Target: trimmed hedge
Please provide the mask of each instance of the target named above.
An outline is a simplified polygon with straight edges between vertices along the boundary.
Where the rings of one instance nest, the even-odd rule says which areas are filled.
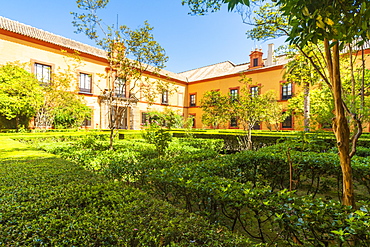
[[[110,181],[103,177],[92,173],[72,163],[56,158],[48,159],[0,160],[0,166],[0,245],[9,246],[231,246],[252,246],[247,239],[231,233],[219,226],[212,226],[199,216],[177,209],[169,204],[153,198],[144,192],[118,182]]]
[[[69,145],[61,148],[66,156],[70,155],[72,159],[87,166],[92,163],[90,157],[99,158],[99,171],[116,180],[121,180],[144,190],[151,194],[187,211],[202,216],[215,225],[222,224],[232,231],[242,233],[254,240],[263,244],[275,244],[283,246],[336,246],[351,245],[355,235],[358,246],[369,246],[370,233],[367,228],[370,218],[368,202],[359,202],[362,206],[357,210],[353,210],[340,204],[339,200],[329,200],[323,196],[336,197],[330,191],[337,191],[340,196],[341,173],[337,154],[331,153],[305,152],[309,150],[322,148],[321,144],[313,148],[304,145],[282,144],[263,148],[258,151],[247,151],[230,155],[217,155],[218,145],[213,145],[214,150],[208,151],[200,147],[213,147],[204,140],[196,140],[195,145],[184,147],[176,143],[168,149],[169,155],[161,159],[156,158],[151,151],[143,154],[143,150],[150,149],[150,145],[140,142],[126,141],[117,146],[117,153],[105,151],[104,143],[96,142],[84,142],[84,150],[77,149],[82,142],[74,146]],[[353,162],[354,178],[366,187],[365,181],[370,181],[369,157],[354,157]],[[289,160],[293,166],[296,192],[286,192],[289,185]],[[364,193],[363,199],[369,200],[368,193]],[[52,150],[57,151],[58,147],[49,146]],[[310,196],[301,196],[304,192]],[[182,140],[184,145],[188,140]]]

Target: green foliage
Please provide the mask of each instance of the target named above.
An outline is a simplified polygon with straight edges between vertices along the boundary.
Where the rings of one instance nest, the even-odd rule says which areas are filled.
[[[20,119],[23,119],[24,127],[28,128],[28,122],[36,113],[42,103],[42,89],[34,75],[28,72],[22,67],[26,66],[18,63],[8,63],[5,65],[0,66],[0,115],[5,116],[9,120],[15,119],[15,128],[19,129]]]
[[[75,128],[81,126],[82,122],[87,118],[91,118],[91,109],[83,103],[80,99],[76,98],[71,94],[70,94],[65,98],[69,98],[69,100],[65,101],[65,104],[53,109],[54,120],[53,123],[54,127],[59,129],[68,128]]]
[[[268,2],[259,7],[254,13],[252,17],[253,21],[254,22],[250,23],[250,17],[249,11],[243,8],[236,9],[243,18],[243,22],[249,25],[253,25],[251,29],[247,31],[247,37],[256,40],[260,40],[273,39],[286,36],[290,29],[288,25],[288,17],[283,15],[280,8],[276,2]],[[258,4],[256,0],[253,4]]]
[[[357,146],[356,155],[362,157],[366,157],[370,156],[370,148],[363,147],[359,146],[358,148]]]
[[[182,5],[187,5],[189,6],[191,10],[191,14],[202,15],[204,15],[209,12],[215,12],[220,10],[222,5],[222,4],[226,3],[228,6],[228,10],[232,10],[239,4],[241,4],[249,6],[250,2],[249,0],[182,0]]]
[[[88,134],[84,136],[76,142],[76,145],[82,149],[86,149],[101,150],[103,149],[103,147],[101,143],[98,142],[100,141],[104,141],[106,140],[106,136],[101,134],[92,132],[93,133],[88,133]]]
[[[144,125],[144,127],[146,126],[150,126],[151,124],[155,124],[152,126],[165,127],[169,129],[178,128],[182,128],[184,123],[183,118],[181,115],[174,111],[168,108],[166,108],[163,112],[155,111],[151,111],[147,112],[147,117],[148,115],[147,121]]]
[[[251,79],[247,78],[242,78],[241,81],[246,84],[241,88],[240,93],[238,100],[232,102],[231,107],[232,116],[237,118],[240,124],[244,129],[249,131],[266,116],[265,112],[274,110],[268,108],[270,102],[273,102],[275,99],[275,94],[271,92],[266,92],[268,93],[262,94],[258,93],[257,95],[252,95],[248,86],[249,85],[253,85]],[[261,90],[259,87],[259,92]]]
[[[210,91],[205,93],[201,101],[201,107],[203,111],[202,117],[202,121],[205,125],[209,125],[215,128],[228,122],[233,118],[237,120],[237,125],[242,127],[244,131],[247,131],[247,135],[239,136],[239,150],[250,149],[252,148],[252,142],[251,131],[254,126],[262,121],[265,121],[271,125],[276,126],[286,118],[282,114],[282,108],[277,103],[275,97],[275,93],[271,91],[261,94],[259,93],[261,89],[259,87],[256,95],[253,96],[248,86],[253,85],[250,78],[242,77],[240,81],[241,83],[245,84],[241,89],[238,95],[223,95],[218,91]]]
[[[57,158],[50,158],[7,162],[1,161],[0,172],[2,182],[0,188],[0,193],[2,200],[1,208],[0,241],[3,245],[42,246],[40,245],[97,246],[246,246],[250,245],[249,241],[244,238],[232,235],[221,227],[212,226],[200,217],[175,208],[167,203],[155,199],[143,192],[116,182],[111,182],[84,170],[77,166]]]
[[[331,123],[334,116],[333,112],[334,106],[332,95],[328,88],[319,88],[310,90],[310,118],[311,126],[315,124],[319,124],[322,126],[331,128]],[[300,115],[304,115],[304,108],[303,101],[304,95],[301,93],[290,99],[289,98],[289,103],[288,107],[290,111]]]
[[[184,122],[181,116],[172,110],[167,109],[163,112],[155,112],[157,111],[148,112],[148,117],[147,122],[145,125],[145,132],[143,133],[143,137],[148,143],[156,145],[155,146],[159,156],[163,156],[170,143],[172,140],[172,133],[168,131],[173,128],[177,128],[182,127]]]
[[[302,47],[312,40],[315,44],[319,40],[323,40],[325,39],[335,41],[336,40],[345,43],[351,43],[353,40],[362,43],[369,39],[367,34],[369,22],[365,21],[365,25],[363,20],[368,20],[370,16],[370,10],[366,5],[366,1],[350,1],[343,4],[335,0],[327,2],[319,7],[314,0],[302,3],[294,0],[282,0],[278,1],[279,5],[283,6],[282,10],[284,15],[293,17],[289,19],[289,25],[293,28],[289,34],[289,40],[293,43],[298,44]]]
[[[158,159],[153,145],[141,141],[125,140],[117,142],[116,151],[97,148],[88,141],[82,146],[66,144],[45,145],[61,155],[81,164],[90,169],[98,171],[116,181],[124,181],[176,206],[206,218],[209,222],[222,225],[235,232],[243,234],[259,244],[295,245],[299,243],[304,246],[329,246],[348,245],[355,235],[360,247],[368,245],[367,221],[370,216],[365,202],[357,202],[362,206],[358,211],[341,205],[339,200],[332,200],[341,189],[341,173],[337,154],[329,152],[330,147],[325,139],[327,135],[320,136],[302,132],[302,135],[285,143],[263,148],[257,151],[249,151],[228,155],[217,155],[223,142],[215,140],[192,140],[184,139],[173,141],[167,150],[167,155]],[[369,191],[363,191],[370,187],[369,176],[368,157],[356,157],[353,161],[354,177],[362,192],[358,194],[366,201]],[[289,168],[286,152],[289,151],[294,170],[294,192],[285,191],[289,186]]]
[[[229,99],[228,95],[222,95],[220,91],[207,91],[203,96],[200,103],[200,106],[203,111],[202,118],[202,123],[207,126],[211,126],[212,128],[216,128],[225,124],[230,120],[230,115],[228,111],[228,107],[230,103],[230,99]]]
[[[212,139],[208,140],[204,139],[182,139],[180,140],[182,144],[187,146],[191,146],[195,148],[208,150],[212,150],[218,153],[221,153],[224,149],[224,144],[223,140],[217,139]]]
[[[156,145],[155,146],[159,156],[163,156],[164,155],[167,148],[168,148],[169,144],[172,140],[172,134],[168,131],[166,129],[160,128],[153,126],[155,124],[151,124],[151,126],[147,129],[146,129],[144,134],[143,135],[144,138],[148,143]]]

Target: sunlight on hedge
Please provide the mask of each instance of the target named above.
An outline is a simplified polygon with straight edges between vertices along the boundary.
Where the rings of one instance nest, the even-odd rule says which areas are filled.
[[[29,158],[50,157],[54,156],[52,154],[41,151],[22,143],[13,140],[9,137],[0,136],[0,159],[8,159]]]

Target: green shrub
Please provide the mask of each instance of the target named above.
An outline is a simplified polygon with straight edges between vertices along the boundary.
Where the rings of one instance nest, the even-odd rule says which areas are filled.
[[[369,157],[370,155],[370,148],[369,148],[358,146],[356,149],[356,155],[358,156],[365,157]]]
[[[187,145],[195,148],[208,150],[212,150],[219,153],[223,151],[224,147],[224,143],[223,140],[219,139],[190,139],[186,138],[184,139],[180,139],[180,143],[184,144],[182,145]]]
[[[159,158],[153,155],[154,145],[137,141],[120,141],[115,152],[96,149],[91,144],[89,149],[81,151],[75,146],[64,146],[59,149],[78,163],[99,164],[100,171],[117,181],[122,180],[145,191],[156,198],[162,199],[188,212],[201,216],[216,226],[220,224],[235,232],[241,233],[263,244],[275,244],[279,246],[341,246],[350,245],[353,239],[359,242],[359,246],[369,246],[369,234],[366,227],[370,216],[365,202],[360,203],[364,205],[357,211],[341,205],[339,201],[327,200],[333,196],[332,190],[340,195],[341,173],[337,154],[310,152],[314,150],[320,150],[321,144],[312,149],[302,145],[298,142],[291,142],[263,148],[256,151],[248,151],[227,155],[218,155],[218,141],[190,140],[175,140],[169,145],[166,156]],[[352,161],[354,178],[363,187],[370,188],[369,158],[355,156]],[[289,161],[293,166],[294,191],[289,193]],[[139,239],[149,247],[151,243],[144,236]],[[368,199],[368,194],[362,193],[363,199]],[[214,150],[202,149],[202,147],[214,148]],[[201,240],[204,247],[208,244]],[[143,152],[149,148],[153,151]],[[300,196],[306,193],[310,196]]]
[[[199,216],[175,208],[167,203],[154,199],[142,191],[126,186],[121,183],[107,180],[100,176],[91,173],[75,165],[57,158],[8,162],[10,161],[1,161],[0,166],[0,197],[2,202],[0,206],[1,215],[0,220],[0,245],[9,246],[231,246],[251,246],[250,242],[245,238],[232,234],[220,226],[212,226]]]

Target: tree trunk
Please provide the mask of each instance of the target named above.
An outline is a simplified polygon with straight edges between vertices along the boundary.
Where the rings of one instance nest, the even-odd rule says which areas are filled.
[[[16,131],[19,132],[19,116],[17,115],[15,119],[15,123]]]
[[[110,146],[109,144],[110,150],[113,150],[114,136],[114,128],[110,128],[110,136],[109,141],[110,139]]]
[[[251,150],[252,148],[252,137],[251,130],[250,126],[248,126],[248,130],[247,145],[247,150]]]
[[[350,150],[350,131],[344,108],[342,96],[342,88],[340,74],[340,64],[339,47],[337,42],[333,47],[333,53],[331,53],[331,49],[329,47],[329,42],[326,40],[325,45],[326,55],[332,89],[334,99],[335,111],[335,117],[333,120],[333,130],[336,137],[339,154],[340,163],[342,171],[343,181],[343,204],[355,207],[355,203],[353,183],[351,163]]]
[[[309,92],[310,88],[309,86],[309,82],[304,82],[304,118],[304,130],[305,132],[309,132],[310,130],[310,96]]]

